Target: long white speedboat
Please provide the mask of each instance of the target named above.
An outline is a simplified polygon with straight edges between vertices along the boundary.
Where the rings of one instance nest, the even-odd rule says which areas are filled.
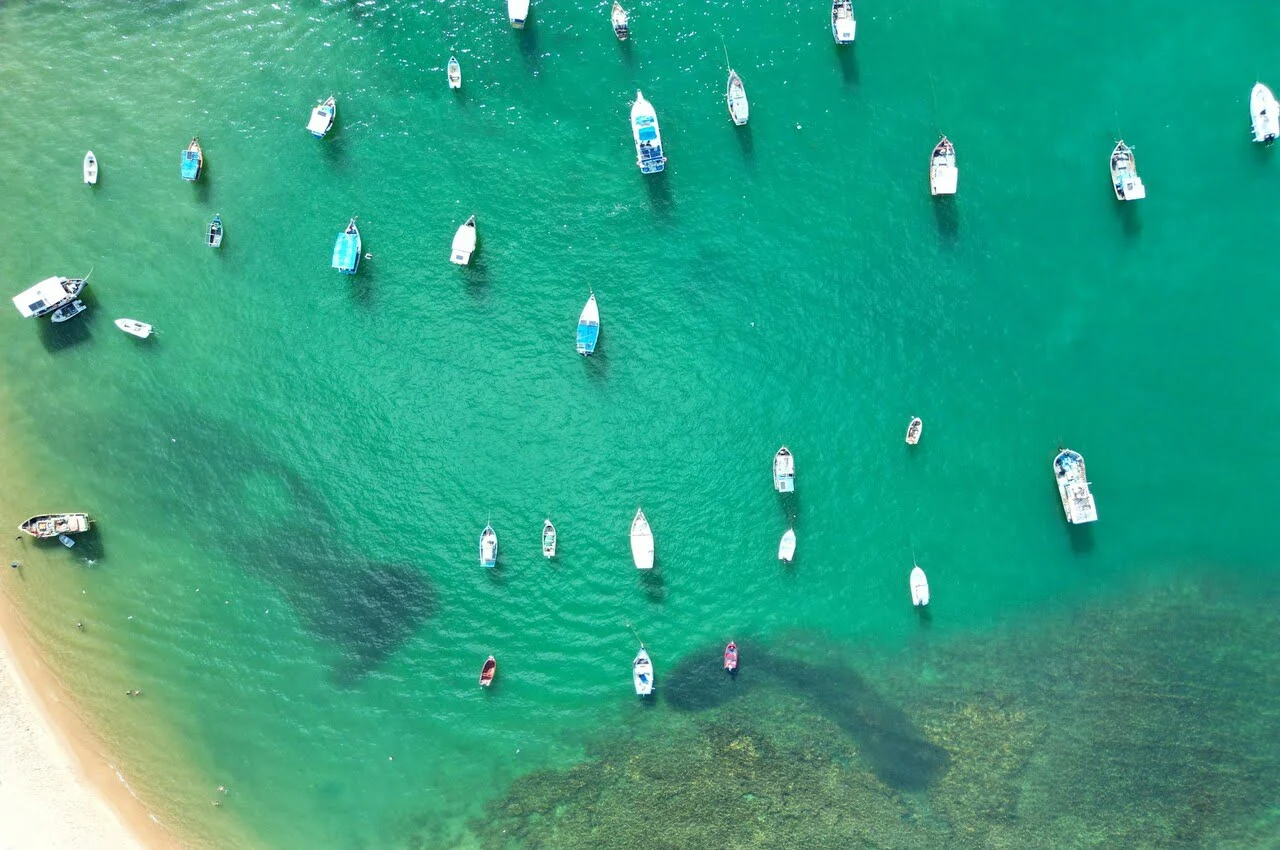
[[[749,104],[741,78],[730,68],[728,72],[728,77],[726,97],[729,113],[734,124],[739,127],[747,124],[749,117]]]
[[[1280,137],[1280,106],[1272,92],[1264,83],[1257,82],[1252,90],[1250,98],[1250,108],[1253,137],[1254,142],[1270,142]]]
[[[457,231],[452,243],[450,261],[458,265],[468,265],[471,257],[476,248],[477,234],[475,216],[471,215],[467,220]]]
[[[507,0],[508,16],[512,27],[518,29],[523,29],[526,23],[529,11],[530,4],[529,0]]]
[[[634,564],[637,569],[652,569],[654,564],[654,539],[650,526],[642,509],[638,509],[632,524],[630,534],[630,542]]]
[[[638,90],[631,111],[631,122],[636,149],[638,166],[643,174],[659,173],[664,170],[667,159],[663,152],[659,126],[654,108],[643,96],[642,92]]]
[[[127,318],[116,319],[114,324],[121,330],[136,337],[144,339],[148,338],[153,332],[153,328],[150,324],[133,319]]]
[[[332,128],[336,115],[336,98],[331,96],[313,108],[307,127],[308,131],[316,138],[323,138]]]
[[[1110,169],[1113,187],[1117,199],[1124,201],[1136,200],[1145,198],[1145,187],[1136,170],[1136,161],[1130,147],[1121,139],[1113,150],[1110,159]]]
[[[83,180],[85,184],[92,185],[97,183],[99,166],[94,153],[90,150],[85,155],[83,162]]]
[[[557,534],[555,526],[549,518],[545,518],[544,523],[542,537],[542,550],[544,557],[549,559],[554,557],[556,553],[557,541]]]
[[[495,568],[498,549],[498,538],[491,524],[487,524],[480,537],[479,548],[481,565],[486,568]]]
[[[956,194],[958,182],[958,170],[954,146],[944,134],[932,151],[930,159],[930,169],[929,173],[931,196]]]
[[[1086,474],[1085,462],[1080,454],[1069,449],[1062,449],[1054,458],[1053,467],[1065,515],[1069,523],[1076,524],[1092,522],[1097,520],[1097,511]]]
[[[775,490],[781,493],[793,492],[795,488],[795,470],[794,457],[785,445],[776,452],[773,462],[773,476]]]
[[[845,44],[855,41],[856,23],[852,4],[852,0],[833,0],[831,15],[832,31],[834,39],[837,44]]]
[[[910,587],[913,605],[917,607],[923,607],[929,605],[929,589],[926,574],[918,565],[914,565],[910,575]]]
[[[793,529],[788,529],[781,538],[778,552],[778,556],[781,561],[789,563],[793,560],[796,546],[796,535]]]
[[[646,696],[652,693],[654,681],[653,665],[643,644],[633,662],[633,681],[636,694],[640,696]]]

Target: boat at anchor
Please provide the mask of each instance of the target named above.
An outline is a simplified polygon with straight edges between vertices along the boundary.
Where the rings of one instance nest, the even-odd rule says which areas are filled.
[[[496,533],[491,524],[487,524],[481,535],[479,544],[480,560],[483,567],[488,568],[495,568],[498,549],[498,541]]]
[[[462,86],[462,74],[460,64],[455,57],[451,57],[448,62],[447,67],[447,76],[449,88],[453,90],[460,90]]]
[[[72,303],[64,305],[54,312],[51,317],[51,322],[56,323],[63,323],[80,314],[87,310],[87,306],[80,299],[75,299]]]
[[[914,445],[918,444],[922,434],[923,423],[921,418],[917,417],[913,417],[910,421],[906,432],[905,441],[907,445]]]
[[[654,539],[650,526],[642,509],[638,509],[631,526],[630,541],[634,564],[637,569],[652,569],[654,562]]]
[[[542,537],[542,552],[545,558],[551,559],[556,556],[557,538],[557,533],[554,525],[548,517],[544,522]]]
[[[479,681],[480,686],[485,687],[490,686],[496,674],[497,663],[495,657],[490,655],[484,663],[480,674]]]
[[[1053,464],[1056,480],[1067,521],[1072,524],[1090,523],[1097,520],[1097,512],[1086,473],[1085,462],[1080,454],[1069,449],[1063,449],[1055,456]]]
[[[952,195],[956,193],[958,182],[958,171],[954,146],[944,135],[932,151],[930,161],[930,188],[932,196],[945,195]]]
[[[186,149],[182,152],[181,169],[181,178],[192,183],[198,179],[202,171],[203,163],[203,153],[197,137],[193,137]]]
[[[629,37],[629,13],[624,9],[620,3],[615,0],[612,6],[611,17],[611,23],[614,32],[619,41],[626,41]]]
[[[313,108],[307,127],[308,131],[316,138],[324,138],[333,126],[336,115],[336,98],[331,96]]]
[[[332,267],[344,274],[354,275],[358,268],[362,250],[362,243],[360,233],[356,224],[356,218],[352,216],[346,229],[337,237],[332,258]]]
[[[786,563],[792,562],[796,547],[796,535],[794,529],[788,529],[781,538],[778,553],[779,560]]]
[[[776,452],[773,462],[774,489],[781,493],[793,492],[795,488],[795,470],[794,457],[785,445]]]
[[[81,293],[87,283],[88,275],[84,278],[51,277],[41,281],[18,295],[12,298],[13,305],[24,318],[38,317],[54,312],[63,307],[72,303]]]
[[[1117,199],[1123,201],[1131,201],[1145,198],[1145,187],[1136,170],[1136,162],[1131,148],[1121,139],[1114,148],[1110,158],[1110,171],[1114,191]]]
[[[450,261],[455,264],[463,266],[468,265],[477,245],[477,233],[475,216],[471,215],[457,230],[451,246],[451,252]]]
[[[654,675],[652,662],[643,644],[633,662],[633,681],[636,694],[640,696],[646,696],[651,694],[654,686]]]
[[[636,149],[638,166],[643,174],[661,173],[664,169],[667,159],[663,152],[659,126],[656,113],[651,103],[644,98],[642,92],[638,90],[631,111],[631,122]]]
[[[600,321],[597,302],[592,291],[581,313],[576,331],[576,352],[584,356],[589,356],[594,353],[600,333]]]
[[[99,166],[94,153],[90,150],[85,155],[83,162],[83,182],[88,185],[93,185],[97,183]]]
[[[1253,138],[1255,142],[1271,142],[1280,137],[1280,106],[1271,90],[1261,82],[1257,82],[1251,91],[1250,102],[1250,109]]]
[[[153,332],[153,328],[150,324],[133,319],[125,318],[116,319],[114,323],[121,331],[142,339],[148,338]]]
[[[851,0],[833,0],[831,14],[831,23],[833,36],[836,44],[846,44],[851,43],[855,40],[856,22]]]
[[[917,565],[913,565],[909,581],[913,605],[917,607],[926,607],[929,603],[929,588],[925,572]]]
[[[87,531],[92,522],[86,513],[64,513],[62,514],[50,514],[33,516],[19,526],[20,530],[33,537],[43,539],[79,533]]]
[[[749,117],[749,104],[741,78],[733,69],[729,67],[726,95],[729,114],[734,125],[742,126],[747,124]]]

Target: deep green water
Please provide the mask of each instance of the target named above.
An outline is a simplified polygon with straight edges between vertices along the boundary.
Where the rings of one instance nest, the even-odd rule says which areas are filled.
[[[659,685],[732,637],[771,661],[757,726],[792,699],[829,719],[839,769],[921,806],[867,817],[903,845],[987,840],[959,822],[990,805],[947,796],[963,776],[981,797],[985,765],[940,718],[993,698],[1034,731],[1105,724],[1116,736],[1100,741],[1046,733],[1018,737],[1033,778],[1073,769],[1091,791],[1077,796],[1080,843],[1107,843],[1115,799],[1161,787],[1164,760],[1089,763],[1078,748],[1158,747],[1220,715],[1226,762],[1249,758],[1243,735],[1276,734],[1278,689],[1250,641],[1278,631],[1246,590],[1275,582],[1277,452],[1275,212],[1280,152],[1249,143],[1247,95],[1258,77],[1280,87],[1276,6],[1250,0],[1207,14],[1171,14],[1167,4],[944,2],[858,5],[858,45],[836,50],[823,4],[635,5],[630,44],[614,41],[605,5],[534,2],[529,30],[512,32],[501,3],[12,3],[1,8],[0,271],[8,297],[47,275],[92,272],[86,314],[59,328],[0,309],[6,522],[43,509],[88,509],[98,527],[74,552],[9,542],[25,567],[4,577],[160,816],[215,845],[226,828],[265,846],[390,847],[502,842],[502,800],[517,777],[562,775],[594,754],[702,734],[695,718],[725,710],[718,697],[638,705],[630,691],[631,622],[654,654]],[[1083,672],[1064,663],[1029,674],[1035,644],[1064,659],[1077,639],[1105,659],[1108,633],[1139,661],[1171,645],[1180,682],[1206,679],[1192,708],[1149,712],[1126,738],[1125,689],[1111,681],[1092,701],[1063,698]],[[1167,833],[1186,845],[1266,834],[1280,762],[1267,750],[1231,789],[1240,799],[1202,811],[1202,831]],[[1089,529],[1066,529],[1048,465],[1060,442],[1085,454],[1102,518]],[[1071,834],[1038,786],[1014,779],[994,808],[1021,822],[1021,846]],[[636,87],[657,107],[670,162],[664,176],[640,177],[626,121]],[[912,742],[903,754],[828,710],[842,696],[790,666],[817,651],[850,699]],[[1118,134],[1133,144],[1149,199],[1120,209],[1108,188],[1107,157]],[[1191,610],[1210,593],[1221,655],[1141,623]],[[960,195],[937,203],[927,193],[927,157],[940,131],[957,144]],[[357,214],[370,257],[353,280],[328,268],[333,238]],[[722,37],[752,99],[751,125],[732,128],[724,107]],[[638,503],[654,526],[658,569],[645,576],[632,569],[626,534]],[[603,314],[600,353],[586,361],[573,353],[575,319],[591,288]],[[798,495],[784,502],[770,489],[769,458],[785,442],[797,454]],[[453,229],[474,212],[481,234],[473,268],[447,263]],[[913,553],[931,577],[932,617],[917,618],[906,588]],[[303,130],[311,105],[335,93],[338,125],[323,142]],[[178,179],[179,152],[195,133],[205,146],[206,172],[195,186]],[[490,518],[501,539],[499,570],[478,567],[476,538]],[[773,555],[792,515],[800,538],[795,566],[781,570]],[[111,327],[121,315],[153,322],[159,335],[141,344]],[[542,518],[560,528],[560,558],[548,565],[537,549]],[[98,187],[80,185],[80,159],[91,147],[102,164]],[[464,66],[463,93],[447,90],[443,67],[454,50]],[[922,445],[908,452],[901,435],[912,413],[926,420]],[[215,211],[228,232],[220,252],[201,243]],[[491,692],[474,683],[489,652],[501,663]],[[806,822],[807,845],[853,840]],[[1191,772],[1182,779],[1221,795],[1221,775]],[[125,716],[117,710],[121,685],[146,691]],[[1222,658],[1241,658],[1241,676],[1207,675]],[[572,823],[549,846],[574,844],[591,830]],[[209,789],[222,783],[232,794],[212,813]],[[1223,706],[1257,705],[1247,724]],[[651,782],[678,794],[676,770]]]

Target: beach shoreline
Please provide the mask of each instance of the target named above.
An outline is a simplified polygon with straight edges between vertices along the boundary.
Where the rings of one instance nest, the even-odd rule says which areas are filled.
[[[74,707],[69,693],[43,659],[9,594],[0,590],[0,728],[7,730],[0,743],[0,845],[6,848],[174,848],[182,846],[149,812],[107,755],[101,741]]]

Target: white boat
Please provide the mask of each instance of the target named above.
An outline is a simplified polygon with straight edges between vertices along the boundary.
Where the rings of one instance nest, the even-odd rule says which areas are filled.
[[[1130,147],[1121,139],[1113,150],[1110,159],[1110,169],[1113,187],[1117,199],[1124,201],[1136,200],[1145,198],[1145,187],[1136,170],[1136,161]]]
[[[81,300],[75,299],[72,303],[64,305],[55,311],[51,317],[51,321],[55,323],[61,323],[67,321],[85,311],[87,307]]]
[[[794,529],[788,529],[783,535],[780,541],[778,552],[778,557],[781,561],[789,563],[793,560],[796,544],[796,537]]]
[[[958,169],[956,163],[956,156],[953,144],[944,135],[932,151],[930,159],[930,188],[932,196],[956,194],[958,179]]]
[[[61,544],[68,548],[72,548],[76,545],[76,541],[71,537],[65,534],[59,534],[57,538]]]
[[[530,5],[529,0],[507,0],[508,16],[512,27],[518,29],[523,29],[527,19]]]
[[[638,166],[643,174],[659,173],[664,170],[667,159],[663,152],[659,126],[654,108],[643,96],[642,92],[638,90],[631,111],[631,122],[636,149]]]
[[[923,607],[929,605],[929,590],[926,573],[916,564],[910,574],[910,587],[913,605],[917,607]]]
[[[313,108],[307,127],[308,131],[316,138],[323,138],[332,128],[336,115],[336,98],[331,96]]]
[[[115,320],[114,324],[121,330],[136,337],[144,339],[149,337],[153,332],[153,326],[135,319],[123,318]]]
[[[832,32],[836,44],[844,44],[851,43],[855,40],[856,22],[853,11],[852,0],[833,0],[831,15]]]
[[[1257,82],[1252,90],[1250,98],[1250,111],[1254,142],[1267,142],[1276,140],[1280,135],[1280,108],[1271,90],[1261,82]]]
[[[612,6],[611,17],[611,23],[616,36],[621,41],[626,41],[629,37],[629,13],[624,9],[620,3],[615,0]]]
[[[1065,515],[1069,523],[1076,524],[1092,522],[1097,520],[1097,511],[1087,478],[1085,465],[1082,455],[1069,449],[1062,449],[1054,459],[1053,467]]]
[[[481,535],[479,544],[480,562],[484,568],[495,568],[498,549],[498,541],[496,533],[491,524],[487,524]]]
[[[905,441],[907,445],[916,445],[921,438],[923,425],[921,417],[913,417],[910,421],[906,432]]]
[[[734,124],[740,126],[747,124],[749,117],[749,104],[741,78],[730,68],[728,72],[728,77],[726,97],[729,113]]]
[[[85,155],[83,162],[83,180],[85,184],[92,185],[97,183],[98,177],[98,163],[93,152],[90,150]]]
[[[773,476],[775,490],[781,493],[793,492],[795,488],[795,470],[794,457],[785,445],[776,452],[773,462]]]
[[[88,278],[68,278],[55,276],[43,280],[12,298],[12,303],[24,318],[39,317],[55,311],[73,301],[83,290]]]
[[[592,291],[580,315],[576,331],[576,352],[584,356],[589,356],[594,353],[600,333],[600,319],[596,300]]]
[[[643,644],[633,662],[633,681],[636,694],[640,696],[646,696],[651,694],[654,686],[654,680],[653,665]]]
[[[632,524],[630,534],[630,542],[634,563],[637,569],[652,569],[654,564],[654,540],[650,526],[642,509],[638,509]]]
[[[462,76],[460,64],[455,57],[451,57],[447,65],[447,75],[449,88],[455,90],[461,89],[462,85]]]
[[[544,556],[549,559],[554,557],[556,553],[557,533],[554,525],[548,517],[544,522],[542,537],[542,552]]]
[[[467,220],[457,231],[452,243],[450,261],[458,265],[468,265],[472,254],[475,250],[477,241],[477,233],[474,214],[467,219]]]

